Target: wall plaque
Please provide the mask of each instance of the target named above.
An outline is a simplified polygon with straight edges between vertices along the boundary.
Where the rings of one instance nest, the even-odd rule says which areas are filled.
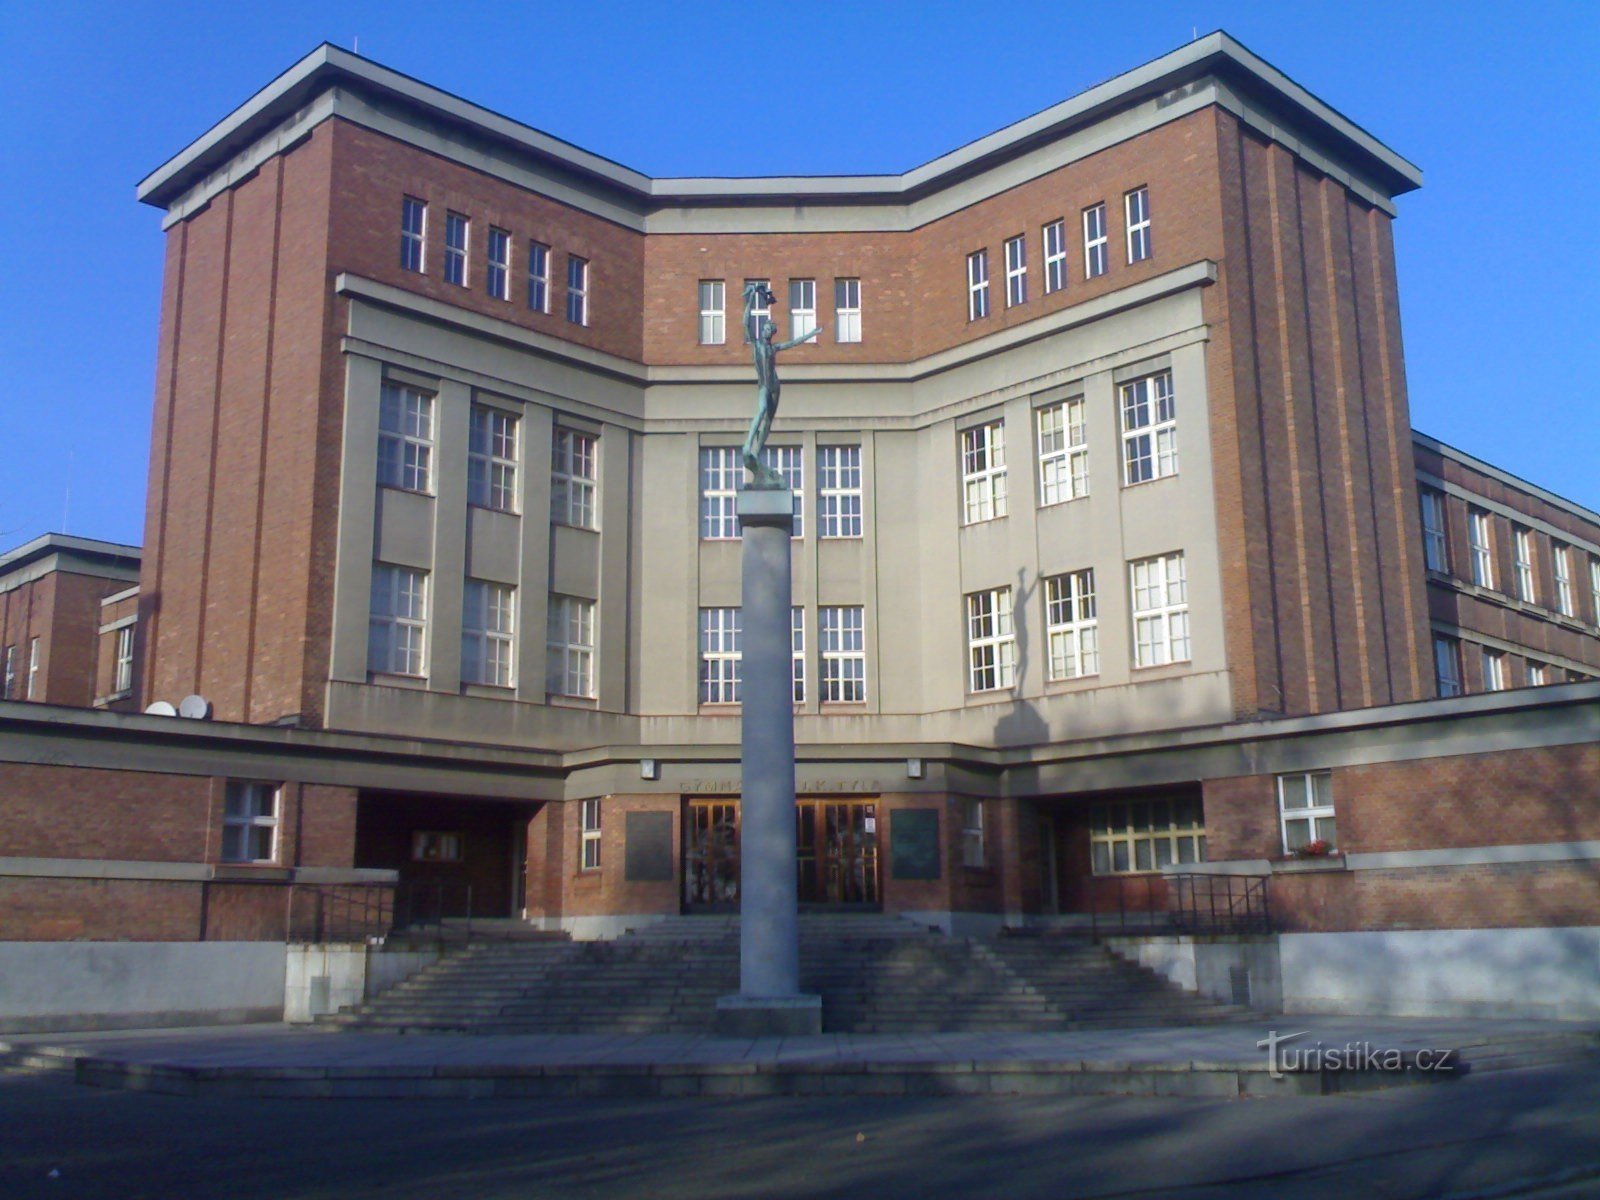
[[[912,808],[891,810],[889,833],[892,878],[900,880],[935,880],[940,878],[939,811],[935,808]]]
[[[628,812],[626,816],[624,878],[627,882],[673,882],[674,868],[672,850],[672,814],[665,812]]]

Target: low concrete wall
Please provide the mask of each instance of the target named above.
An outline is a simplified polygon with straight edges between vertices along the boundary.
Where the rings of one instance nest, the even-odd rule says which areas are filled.
[[[0,1032],[40,1032],[278,1021],[283,1015],[286,956],[282,942],[0,942]]]
[[[1273,936],[1225,938],[1198,938],[1187,936],[1151,936],[1106,938],[1107,946],[1122,956],[1152,970],[1181,987],[1222,1003],[1246,1004],[1266,1013],[1281,1011],[1283,1001],[1278,940]]]
[[[360,943],[309,944],[298,943],[287,946],[283,1010],[283,1020],[289,1023],[307,1023],[322,1015],[355,1005],[399,983],[440,959],[440,950],[393,951]]]

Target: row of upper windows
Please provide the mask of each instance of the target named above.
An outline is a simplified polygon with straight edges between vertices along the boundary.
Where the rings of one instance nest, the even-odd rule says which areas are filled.
[[[1462,668],[1475,655],[1482,691],[1493,692],[1520,686],[1536,687],[1563,682],[1579,682],[1599,676],[1564,667],[1527,655],[1522,658],[1523,681],[1517,684],[1512,677],[1513,656],[1503,650],[1478,643],[1463,644],[1461,639],[1444,635],[1434,635],[1434,661],[1438,694],[1442,697],[1459,696],[1468,691]]]
[[[512,233],[490,225],[483,250],[482,284],[489,297],[510,302],[514,275],[523,269],[527,309],[545,314],[550,311],[552,249],[549,245],[529,238],[519,256]],[[465,288],[473,287],[471,218],[448,209],[445,214],[441,274],[445,282]],[[429,205],[423,200],[408,196],[403,197],[399,248],[401,269],[424,274],[428,273]],[[566,257],[566,319],[579,326],[590,324],[590,261],[570,252]]]
[[[727,288],[723,279],[703,279],[698,282],[698,341],[704,345],[723,345],[727,338]],[[838,343],[857,343],[862,341],[862,299],[860,278],[834,278],[834,340]],[[788,303],[791,339],[804,337],[818,328],[817,280],[813,278],[793,278],[788,281]],[[770,303],[752,306],[745,332],[745,341],[758,341],[761,322],[771,317]],[[745,290],[758,286],[764,295],[771,295],[770,279],[745,279]]]
[[[1084,280],[1093,279],[1108,274],[1110,263],[1106,205],[1102,200],[1081,211]],[[1150,204],[1147,185],[1126,192],[1123,201],[1127,263],[1131,265],[1152,257]],[[1043,253],[1043,289],[1046,296],[1065,289],[1068,281],[1065,218],[1058,218],[1041,226]],[[1007,309],[1026,304],[1029,298],[1027,233],[1019,233],[1003,241],[1005,300]],[[969,323],[990,316],[990,271],[987,247],[970,252],[966,258],[967,316]]]

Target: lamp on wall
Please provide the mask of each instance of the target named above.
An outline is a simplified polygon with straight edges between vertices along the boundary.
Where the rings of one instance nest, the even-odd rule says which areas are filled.
[[[657,780],[660,776],[659,761],[652,758],[640,759],[640,778],[647,780]]]

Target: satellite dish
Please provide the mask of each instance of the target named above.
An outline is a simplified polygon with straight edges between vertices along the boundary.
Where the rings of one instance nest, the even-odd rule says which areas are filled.
[[[144,711],[146,715],[170,717],[178,715],[173,705],[165,701],[157,701],[150,704]]]
[[[210,703],[203,696],[192,694],[183,699],[179,704],[177,711],[178,715],[185,718],[197,720],[203,720],[209,717],[211,709]]]

